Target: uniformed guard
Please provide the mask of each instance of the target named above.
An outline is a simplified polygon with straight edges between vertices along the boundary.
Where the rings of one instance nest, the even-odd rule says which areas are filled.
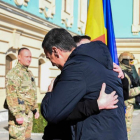
[[[37,101],[37,96],[36,92],[37,92],[35,81],[35,79],[32,73],[28,68],[31,62],[31,53],[29,49],[25,48],[21,48],[18,52],[18,62],[16,66],[10,70],[6,76],[6,95],[7,93],[6,99],[8,107],[9,113],[9,139],[12,140],[30,140],[31,136],[32,127],[33,123],[33,114],[34,114],[36,119],[39,117]]]
[[[129,84],[128,87],[129,91],[128,95],[129,93],[129,99],[125,100],[126,113],[125,114],[126,124],[127,128],[128,140],[130,140],[130,135],[131,129],[132,119],[134,108],[135,101],[135,97],[140,94],[140,88],[135,80],[133,76],[132,70],[133,62],[135,61],[133,61],[135,58],[133,54],[129,52],[122,52],[124,53],[120,54],[119,58],[120,66],[124,72]]]

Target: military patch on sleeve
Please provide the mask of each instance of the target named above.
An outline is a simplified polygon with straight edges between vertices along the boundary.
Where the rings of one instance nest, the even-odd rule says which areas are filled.
[[[32,83],[34,80],[34,78],[32,76],[31,79]]]

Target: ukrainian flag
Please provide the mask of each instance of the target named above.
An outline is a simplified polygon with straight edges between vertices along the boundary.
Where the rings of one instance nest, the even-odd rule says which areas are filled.
[[[111,9],[110,0],[90,0],[89,3],[88,13],[87,17],[87,21],[85,34],[91,37],[91,40],[94,41],[99,40],[105,43],[108,47],[112,58],[115,63],[119,64],[117,54],[116,44],[114,30],[112,18],[112,14]]]

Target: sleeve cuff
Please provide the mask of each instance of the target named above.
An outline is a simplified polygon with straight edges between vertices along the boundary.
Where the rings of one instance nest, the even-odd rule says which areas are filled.
[[[97,99],[93,99],[95,100],[89,100],[89,104],[90,106],[88,107],[92,109],[94,113],[99,113],[100,111],[98,106]]]
[[[38,109],[35,109],[32,111],[34,115],[36,114],[37,110]]]

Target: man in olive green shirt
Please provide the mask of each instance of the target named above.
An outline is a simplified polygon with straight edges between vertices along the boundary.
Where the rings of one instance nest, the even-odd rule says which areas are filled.
[[[10,70],[6,76],[6,95],[7,93],[6,99],[8,107],[9,113],[9,139],[12,140],[30,140],[31,136],[32,127],[33,123],[33,114],[34,114],[36,119],[39,117],[37,101],[37,97],[36,90],[37,92],[35,81],[35,79],[32,73],[28,68],[31,62],[31,53],[29,49],[25,48],[21,48],[18,52],[18,62],[16,66]]]

